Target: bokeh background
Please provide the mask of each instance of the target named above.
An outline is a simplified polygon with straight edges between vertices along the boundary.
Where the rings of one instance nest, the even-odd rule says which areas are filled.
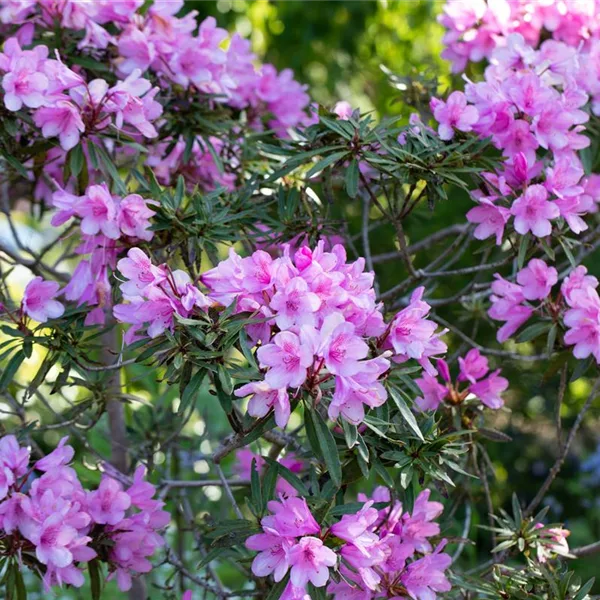
[[[377,118],[391,114],[405,120],[414,108],[414,86],[390,85],[389,73],[423,82],[436,78],[439,93],[462,82],[449,74],[449,66],[440,58],[442,29],[435,20],[444,3],[425,0],[310,1],[222,0],[186,2],[185,10],[197,10],[199,20],[212,14],[219,25],[250,39],[259,58],[280,68],[292,68],[297,79],[308,85],[314,100],[329,107],[339,100],[346,100],[364,112],[373,111]],[[489,426],[510,435],[512,442],[489,442],[488,450],[497,475],[491,486],[496,505],[509,508],[511,495],[515,490],[523,502],[532,499],[557,454],[555,418],[559,375],[555,366],[546,364],[546,372],[539,371],[539,363],[495,363],[511,381],[506,408],[490,418]],[[551,492],[549,522],[562,521],[572,533],[570,540],[573,545],[583,545],[600,539],[600,406],[593,407]],[[138,448],[152,448],[160,436],[178,425],[173,419],[173,408],[178,401],[176,391],[150,380],[142,367],[129,370],[123,385],[155,406],[127,406],[129,435]],[[189,477],[207,477],[209,467],[202,455],[210,453],[220,434],[225,435],[229,429],[222,415],[210,410],[215,401],[207,392],[204,407],[185,426],[179,465],[157,451],[154,456],[158,470],[169,465],[173,478],[186,469]],[[433,212],[425,206],[414,213],[406,227],[409,238],[415,241],[448,224],[462,222],[471,202],[463,193],[449,189],[448,200],[437,204]],[[489,535],[475,526],[486,521],[483,498],[475,498],[477,504],[470,535],[476,544],[465,547],[460,566],[468,570],[487,558]],[[480,322],[478,340],[485,345],[495,346],[494,327],[482,319],[481,306],[445,308],[439,314],[468,330],[475,318]],[[583,377],[569,384],[560,412],[566,431],[591,389],[589,378]],[[222,501],[220,488],[200,489],[194,497],[194,511],[198,519],[227,514],[228,504]],[[20,224],[30,247],[42,246],[49,231],[24,215]],[[392,286],[403,278],[403,268],[398,260],[377,267],[382,290]],[[572,566],[582,578],[600,574],[599,556],[577,560]],[[89,434],[89,444],[102,455],[109,452],[104,422]],[[392,230],[384,230],[372,240],[372,254],[389,251],[393,238]],[[18,378],[25,381],[33,376],[43,357],[36,353],[19,370]],[[467,282],[459,279],[442,283],[434,291],[435,297],[449,296]],[[52,417],[45,405],[32,405],[31,416],[43,422]],[[351,229],[360,230],[360,207],[348,207]],[[58,441],[59,433],[51,430],[40,436],[40,444],[50,447]],[[95,458],[91,454],[84,468],[86,481],[94,481]],[[60,598],[90,598],[89,590],[62,592]],[[227,585],[236,588],[236,572],[219,571]],[[585,263],[591,271],[600,276],[598,256],[590,256]],[[17,273],[11,277],[17,298],[24,283]],[[528,343],[510,348],[525,354],[536,351]],[[110,584],[104,598],[125,598]],[[32,581],[30,598],[42,598],[39,585]],[[69,410],[69,403],[56,401],[52,410]],[[151,598],[166,598],[166,593],[154,587]],[[0,221],[0,235],[7,235],[4,221]],[[157,582],[169,569],[154,574]],[[81,442],[73,438],[74,445],[85,452]],[[456,536],[459,532],[449,528],[445,533]],[[192,545],[190,539],[182,539],[182,546]],[[460,341],[449,339],[456,349]]]

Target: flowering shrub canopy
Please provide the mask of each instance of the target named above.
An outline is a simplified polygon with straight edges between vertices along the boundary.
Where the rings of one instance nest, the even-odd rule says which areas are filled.
[[[595,384],[564,436],[560,415],[568,383],[596,371],[600,361],[600,301],[597,279],[582,262],[598,246],[600,189],[594,134],[600,114],[598,3],[447,0],[438,21],[445,27],[443,55],[463,77],[458,90],[413,81],[416,102],[400,76],[388,73],[392,85],[405,92],[403,118],[377,120],[342,98],[333,106],[318,106],[292,72],[259,62],[248,41],[185,9],[183,1],[0,0],[1,202],[9,236],[0,235],[0,392],[8,419],[0,434],[0,585],[7,598],[25,598],[29,590],[59,591],[88,586],[92,600],[128,591],[130,598],[241,598],[346,600],[527,597],[585,600],[594,584],[574,579],[570,560],[600,550],[600,543],[569,549],[569,530],[547,522],[547,495],[598,392]],[[496,469],[487,452],[489,443],[511,441],[499,428],[518,398],[507,372],[532,367],[557,379],[557,458],[532,498],[513,493],[510,513],[497,503],[489,477]],[[39,248],[22,239],[24,205],[49,237]],[[464,195],[471,204],[450,225],[435,219],[440,206]],[[14,274],[26,273],[22,293],[15,293]],[[425,217],[434,225],[429,235],[420,234]]]

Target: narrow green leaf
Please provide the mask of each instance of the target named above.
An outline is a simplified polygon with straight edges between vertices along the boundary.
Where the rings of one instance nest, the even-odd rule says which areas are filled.
[[[346,190],[348,194],[351,198],[355,198],[358,192],[359,168],[357,160],[353,159],[350,164],[346,172],[345,179],[345,184]]]
[[[313,449],[319,457],[321,457],[327,467],[329,475],[334,484],[339,487],[342,481],[342,471],[337,448],[334,437],[321,416],[316,410],[309,408],[306,412],[306,421],[311,421],[318,446]]]
[[[0,391],[4,391],[13,380],[16,373],[22,363],[26,357],[23,350],[19,350],[12,356],[5,369],[0,375]]]
[[[536,323],[527,327],[518,335],[516,339],[517,343],[521,343],[531,341],[533,340],[542,334],[550,330],[553,324],[549,322],[542,322],[540,323]]]
[[[424,437],[417,423],[415,416],[397,391],[393,388],[389,388],[390,394],[405,421],[416,435],[418,436],[420,440],[424,441]]]

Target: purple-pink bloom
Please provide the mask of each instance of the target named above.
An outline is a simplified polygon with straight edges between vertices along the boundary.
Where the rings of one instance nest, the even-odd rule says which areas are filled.
[[[547,201],[548,194],[546,189],[542,185],[536,184],[528,187],[522,196],[513,202],[511,212],[514,216],[514,226],[516,231],[523,235],[530,231],[537,237],[544,237],[550,235],[552,228],[550,221],[559,217],[560,213],[558,206],[551,202]]]
[[[480,353],[478,349],[473,348],[463,357],[458,358],[460,373],[458,379],[459,381],[463,381],[467,380],[473,383],[485,376],[489,372],[488,359]]]
[[[150,229],[150,223],[149,219],[156,213],[148,207],[148,203],[138,194],[130,194],[121,200],[118,208],[117,223],[119,228],[123,234],[132,237],[136,237],[143,240],[148,241],[152,239],[153,233]]]
[[[529,300],[546,299],[550,293],[552,286],[556,284],[558,280],[558,275],[557,270],[553,267],[549,267],[543,260],[534,258],[529,261],[528,265],[517,274],[517,283],[522,286],[522,292],[524,297]]]
[[[424,371],[423,377],[415,379],[415,382],[424,396],[415,398],[415,404],[421,411],[436,410],[446,397],[448,395],[448,391],[447,387],[439,383],[435,377]]]
[[[31,280],[25,289],[21,304],[23,312],[36,321],[44,323],[50,319],[59,318],[64,312],[64,306],[58,301],[54,299],[58,294],[60,286],[57,282],[47,281],[38,276]]]
[[[320,527],[314,518],[304,498],[294,497],[285,498],[281,497],[279,501],[270,501],[267,506],[269,510],[272,514],[264,517],[261,522],[263,529],[275,532],[279,535],[285,537],[295,537],[318,534],[320,533]]]
[[[278,389],[288,387],[297,387],[304,383],[307,373],[307,368],[313,363],[313,354],[312,349],[303,344],[297,335],[288,331],[284,331],[275,335],[271,343],[262,346],[256,351],[261,367],[270,367],[265,376],[265,381],[273,388]]]
[[[119,227],[117,223],[117,206],[106,184],[92,185],[88,187],[84,196],[79,199],[75,206],[75,213],[82,218],[81,225],[81,231],[87,235],[94,235],[100,233],[111,239],[118,239],[120,236]]]
[[[451,590],[451,585],[443,572],[453,563],[451,557],[447,554],[441,552],[445,542],[442,542],[436,549],[434,553],[426,555],[410,564],[401,578],[402,583],[413,600],[433,600],[436,596],[435,592],[445,592]]]
[[[481,400],[482,403],[492,409],[497,409],[503,406],[504,402],[500,395],[504,391],[508,388],[508,381],[506,378],[499,376],[500,370],[498,369],[490,374],[487,378],[471,385],[468,390]]]
[[[289,396],[285,387],[278,389],[274,389],[265,381],[259,382],[251,382],[239,388],[234,392],[235,396],[242,398],[251,395],[248,407],[248,414],[256,418],[262,418],[272,409],[274,410],[275,420],[278,427],[285,428],[289,419],[290,413],[290,407]]]
[[[473,234],[476,239],[482,240],[495,235],[497,245],[501,245],[505,227],[510,215],[509,209],[495,205],[492,198],[483,197],[478,200],[479,205],[469,210],[466,217],[469,222],[477,224]]]
[[[287,329],[294,325],[313,325],[317,322],[315,314],[321,305],[321,301],[317,295],[309,290],[308,284],[305,279],[298,277],[294,277],[283,287],[278,290],[273,297],[269,305],[275,312],[275,322],[280,329]]]
[[[245,543],[246,547],[251,550],[259,551],[259,554],[254,558],[251,569],[254,574],[259,577],[266,577],[272,573],[275,581],[280,582],[289,570],[289,552],[294,543],[293,540],[273,533],[262,533],[248,537]]]
[[[66,151],[69,151],[79,143],[80,136],[85,130],[85,126],[83,122],[79,108],[75,104],[68,100],[59,99],[49,106],[43,106],[36,110],[34,117],[35,124],[42,129],[42,133],[45,138],[56,137],[58,135],[61,147]]]
[[[336,554],[330,548],[326,547],[320,539],[308,536],[300,539],[297,544],[292,547],[289,552],[289,561],[291,566],[290,575],[290,579],[292,584],[298,587],[304,587],[309,581],[316,587],[320,587],[325,586],[329,578],[329,567],[335,566],[337,562]]]
[[[454,130],[457,129],[464,132],[468,132],[472,130],[473,126],[477,121],[479,117],[479,113],[475,107],[467,104],[467,100],[463,92],[456,91],[451,93],[445,102],[435,98],[432,99],[431,106],[434,117],[439,123],[438,131],[439,135],[442,140],[451,140],[454,136]]]
[[[115,525],[124,519],[126,510],[131,506],[131,498],[122,488],[119,482],[108,477],[103,477],[97,490],[88,493],[88,497],[87,508],[90,515],[95,522],[99,524]]]

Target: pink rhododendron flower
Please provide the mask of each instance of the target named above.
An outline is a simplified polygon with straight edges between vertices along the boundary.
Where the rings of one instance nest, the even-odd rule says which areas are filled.
[[[252,382],[242,386],[234,392],[236,396],[241,398],[252,395],[248,405],[248,413],[252,416],[258,418],[262,418],[273,408],[276,423],[280,428],[285,428],[290,416],[290,405],[289,396],[285,388],[274,389],[265,381],[261,382]]]
[[[300,539],[298,543],[291,548],[289,552],[289,561],[291,566],[290,575],[290,579],[292,584],[299,587],[304,587],[309,581],[316,587],[320,587],[325,586],[329,578],[329,572],[328,567],[336,566],[337,560],[336,554],[330,548],[326,547],[320,539],[308,536]]]
[[[481,240],[485,239],[491,236],[495,236],[497,245],[501,245],[505,227],[510,215],[509,209],[495,205],[492,199],[488,198],[479,198],[479,206],[470,209],[466,217],[469,222],[478,224],[473,233],[474,237]]]
[[[26,286],[21,305],[23,312],[36,321],[44,323],[51,319],[59,318],[64,312],[64,306],[58,301],[54,299],[58,294],[60,286],[58,283],[44,280],[40,277],[36,277]]]
[[[459,357],[458,360],[460,368],[460,374],[458,378],[459,381],[467,380],[473,383],[485,376],[489,372],[488,360],[484,355],[483,357],[478,349],[473,348],[463,357]]]
[[[517,274],[517,281],[522,287],[522,293],[525,298],[529,300],[547,299],[553,285],[558,281],[558,275],[557,270],[553,267],[549,267],[543,260],[537,259],[531,259],[526,267]]]
[[[500,408],[505,403],[499,395],[508,388],[508,380],[503,377],[499,376],[500,370],[496,370],[485,379],[471,385],[469,389],[472,393],[480,399],[482,403],[490,408],[495,409]]]
[[[415,382],[424,396],[415,398],[415,404],[421,411],[432,410],[436,410],[440,404],[445,399],[448,394],[448,390],[445,386],[440,384],[435,377],[425,372],[422,378],[417,378]]]
[[[122,486],[115,480],[104,476],[97,490],[89,493],[88,504],[89,513],[96,523],[114,525],[121,521],[125,515],[125,511],[131,506],[131,499],[129,495],[122,490]]]
[[[285,331],[275,335],[272,343],[260,347],[256,353],[261,366],[270,367],[264,380],[273,388],[298,387],[305,381],[308,367],[313,363],[313,354],[310,348],[303,344],[296,334]]]
[[[450,140],[454,137],[455,129],[465,132],[471,131],[473,126],[477,121],[479,116],[477,110],[474,106],[468,105],[465,96],[462,92],[456,91],[451,93],[445,102],[437,99],[432,99],[431,106],[434,116],[439,124],[438,132],[441,140]]]
[[[544,237],[550,235],[552,227],[550,221],[558,217],[560,213],[557,205],[547,201],[548,194],[545,188],[540,185],[533,185],[528,187],[524,194],[514,202],[511,208],[511,212],[515,218],[514,222],[515,230],[519,233],[523,235],[530,231],[537,237]]]
[[[343,120],[347,120],[351,118],[353,111],[352,107],[349,102],[345,101],[339,101],[334,105],[333,111],[339,119]]]

